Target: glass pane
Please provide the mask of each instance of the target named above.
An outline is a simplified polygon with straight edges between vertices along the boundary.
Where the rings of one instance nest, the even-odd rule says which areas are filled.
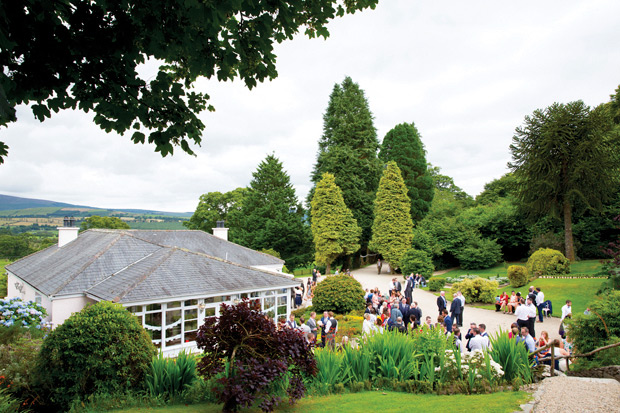
[[[246,298],[248,298],[248,293],[242,293],[241,295],[241,299]]]
[[[288,307],[286,306],[278,306],[278,315],[286,315]]]
[[[191,342],[196,340],[197,332],[198,331],[193,331],[191,332],[186,332],[185,337],[185,341],[186,343]]]
[[[209,308],[205,308],[205,318],[215,316],[216,311],[217,310],[213,307]]]
[[[198,301],[197,299],[192,299],[194,300],[187,300],[184,302],[184,306],[193,306],[197,305]]]
[[[143,308],[143,306],[130,306],[132,307],[127,307],[127,310],[132,313],[137,313],[142,312]]]
[[[265,291],[264,294],[266,296],[274,295],[275,293],[275,291],[271,290],[267,291]]]
[[[166,346],[170,346],[180,344],[181,342],[181,325],[180,323],[173,326],[169,326],[166,330]]]
[[[167,308],[169,309],[173,308],[177,308],[181,307],[181,302],[179,301],[174,301],[176,302],[171,302],[167,303]]]
[[[218,302],[222,301],[222,297],[218,296],[216,297],[209,297],[204,299],[204,303],[206,304]]]
[[[160,310],[161,308],[161,304],[152,304],[147,306],[146,307],[146,311],[151,311]]]
[[[166,311],[166,323],[167,327],[171,326],[178,323],[180,325],[181,314],[181,310],[174,310],[170,311]]]
[[[150,330],[156,329],[161,330],[162,324],[162,315],[161,311],[156,313],[145,314],[145,326],[148,330],[150,326]]]
[[[257,292],[252,292],[250,295],[250,297],[254,298],[257,297],[261,296],[261,293]]]
[[[287,301],[288,297],[286,296],[279,296],[278,299],[278,306],[285,305],[287,304]]]
[[[198,324],[197,320],[193,320],[189,321],[185,321],[184,325],[186,336],[188,332],[195,330],[197,330],[198,326]]]
[[[185,314],[184,316],[185,320],[193,319],[197,319],[197,309],[191,309],[187,310],[184,310]]]
[[[263,310],[268,310],[275,306],[275,297],[265,297],[264,300]]]

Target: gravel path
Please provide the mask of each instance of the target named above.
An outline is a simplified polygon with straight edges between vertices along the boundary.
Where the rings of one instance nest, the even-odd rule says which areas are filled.
[[[465,334],[471,322],[475,322],[476,324],[483,323],[487,326],[487,332],[492,335],[501,328],[506,332],[510,327],[511,323],[516,322],[516,317],[491,310],[470,307],[466,302],[464,313],[462,333]],[[367,267],[352,271],[352,275],[361,283],[364,289],[378,287],[382,293],[388,292],[390,281],[394,276],[386,273],[385,268],[381,274],[377,274],[376,266],[372,265]],[[419,289],[414,289],[413,296],[413,300],[418,302],[418,306],[422,309],[424,319],[429,314],[436,323],[438,313],[436,302],[437,296],[429,292]],[[559,318],[545,318],[543,323],[536,323],[535,327],[537,336],[542,330],[547,331],[551,339],[558,338]],[[402,276],[398,274],[399,280],[402,284]],[[450,308],[450,301],[447,306]],[[508,287],[508,294],[510,291]]]
[[[575,412],[603,413],[614,412],[620,412],[620,383],[613,379],[595,379],[561,376],[544,379],[534,395],[535,399],[531,412],[536,413]]]

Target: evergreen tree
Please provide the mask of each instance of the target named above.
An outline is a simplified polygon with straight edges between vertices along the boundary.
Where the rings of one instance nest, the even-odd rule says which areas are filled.
[[[428,169],[425,157],[426,152],[420,138],[419,132],[413,123],[403,123],[396,126],[387,133],[381,145],[379,157],[383,162],[395,161],[400,169],[411,201],[411,216],[414,222],[419,222],[429,211],[434,194],[434,185],[432,177]]]
[[[315,262],[320,265],[326,265],[328,275],[330,272],[331,263],[339,256],[353,254],[360,248],[359,242],[361,230],[351,212],[345,204],[342,192],[336,184],[335,177],[329,173],[324,173],[322,179],[317,183],[311,203],[311,215],[312,221],[311,226],[315,248]]]
[[[335,177],[335,182],[340,188],[345,203],[362,229],[361,244],[365,247],[370,239],[372,222],[372,206],[380,175],[381,163],[377,157],[377,151],[379,146],[371,112],[363,90],[347,76],[342,83],[334,86],[324,117],[323,135],[319,141],[319,149],[316,162],[311,179],[315,185],[321,180],[324,173],[328,172]],[[311,191],[308,200],[312,199],[313,191]]]
[[[372,227],[372,237],[369,246],[372,250],[379,252],[390,265],[391,270],[401,267],[401,259],[412,246],[413,236],[413,222],[410,214],[411,202],[407,194],[407,188],[397,165],[395,161],[389,161],[383,172],[376,195],[374,207],[374,221]]]
[[[524,126],[517,128],[510,147],[513,161],[509,165],[515,175],[517,182],[517,196],[532,217],[551,213],[563,217],[566,258],[575,261],[574,244],[572,230],[572,216],[574,207],[580,203],[589,208],[598,209],[602,207],[601,201],[606,200],[617,184],[620,159],[620,146],[618,128],[613,130],[613,123],[609,113],[602,105],[592,110],[581,101],[564,104],[554,104],[542,110],[535,110],[531,116],[526,116]]]
[[[247,195],[243,200],[240,212],[237,216],[239,223],[235,223],[237,231],[232,241],[256,250],[271,249],[278,251],[291,270],[311,260],[311,237],[309,228],[304,223],[304,211],[297,198],[289,177],[283,169],[282,164],[274,155],[268,155],[265,160],[260,163],[249,186]]]

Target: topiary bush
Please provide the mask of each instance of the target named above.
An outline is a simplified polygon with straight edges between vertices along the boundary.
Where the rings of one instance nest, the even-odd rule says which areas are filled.
[[[510,265],[507,270],[507,275],[511,286],[517,288],[526,285],[529,279],[529,275],[528,270],[526,267],[518,265]]]
[[[428,286],[430,291],[439,291],[445,286],[446,282],[446,280],[442,278],[433,278],[428,282]]]
[[[480,277],[473,279],[466,279],[453,285],[451,289],[452,293],[459,291],[464,295],[467,302],[471,302],[494,303],[495,301],[496,291],[500,284],[496,281],[491,281]]]
[[[485,239],[477,239],[471,241],[469,244],[459,250],[456,256],[460,263],[461,269],[469,270],[474,269],[484,269],[492,267],[502,259],[501,247],[495,240]]]
[[[364,309],[364,291],[360,283],[351,276],[342,275],[330,276],[317,284],[312,301],[314,310],[318,313],[325,311],[333,311],[337,313],[344,314],[354,310]]]
[[[80,312],[72,314],[65,322],[52,331],[44,341],[37,362],[37,372],[43,389],[48,392],[50,403],[57,409],[65,410],[74,399],[82,399],[88,395],[100,392],[110,393],[143,388],[146,374],[149,372],[152,359],[157,352],[148,335],[132,314],[119,304],[103,301],[83,308]]]
[[[526,264],[529,274],[538,276],[541,275],[558,275],[570,273],[570,262],[560,251],[547,248],[542,248],[531,255]]]
[[[407,276],[412,273],[416,274],[417,273],[423,276],[427,279],[431,278],[435,268],[431,256],[425,251],[411,248],[406,252],[401,261],[401,268],[403,275]]]

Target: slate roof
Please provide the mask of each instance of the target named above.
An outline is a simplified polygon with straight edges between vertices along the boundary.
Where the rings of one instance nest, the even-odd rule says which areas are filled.
[[[283,264],[282,260],[223,240],[201,231],[182,230],[176,231],[108,230],[94,229],[81,233],[78,238],[62,247],[52,246],[8,265],[6,269],[48,296],[58,296],[76,294],[88,294],[104,300],[131,302],[199,295],[215,295],[226,292],[270,288],[286,288],[299,284],[286,276],[250,267],[257,265]]]

